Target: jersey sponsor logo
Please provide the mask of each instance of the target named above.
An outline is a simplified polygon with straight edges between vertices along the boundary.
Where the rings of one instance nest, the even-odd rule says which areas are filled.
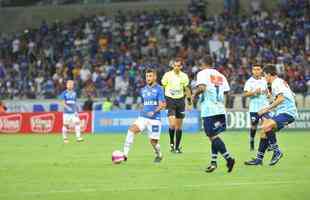
[[[158,105],[158,102],[155,100],[145,100],[144,103],[145,106],[150,105]]]
[[[52,113],[46,113],[48,114],[43,114],[32,116],[30,119],[31,131],[35,133],[47,133],[52,131],[54,126],[55,120],[55,115]]]
[[[181,94],[181,90],[175,89],[169,89],[170,94],[172,95],[176,95]]]
[[[22,115],[20,114],[12,114],[10,115],[0,116],[0,132],[7,133],[15,133],[20,131],[21,127],[22,119]]]
[[[66,104],[75,104],[76,102],[77,101],[71,100],[66,100]]]

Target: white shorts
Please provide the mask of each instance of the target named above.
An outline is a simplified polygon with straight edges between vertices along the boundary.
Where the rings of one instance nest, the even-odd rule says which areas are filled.
[[[66,125],[70,125],[80,123],[79,115],[76,113],[63,113],[63,124]]]
[[[161,121],[159,120],[154,119],[150,119],[143,117],[138,117],[138,119],[134,122],[135,126],[136,124],[142,133],[146,128],[148,132],[147,132],[150,139],[154,139],[158,140],[160,139],[161,127]]]

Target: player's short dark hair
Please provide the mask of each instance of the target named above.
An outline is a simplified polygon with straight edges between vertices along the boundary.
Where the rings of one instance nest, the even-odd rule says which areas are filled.
[[[212,66],[213,62],[213,60],[211,56],[209,55],[207,55],[203,57],[199,60],[199,63],[203,65],[203,64]]]
[[[156,76],[157,72],[155,69],[151,68],[148,68],[145,70],[145,74],[150,73],[154,73]]]
[[[276,65],[266,65],[263,69],[264,73],[269,74],[273,75],[271,76],[276,76],[277,74],[277,70],[275,66]]]
[[[181,57],[176,57],[175,62],[183,62],[183,58]]]
[[[263,66],[260,64],[256,63],[252,65],[252,68],[257,67],[259,67],[263,69]]]

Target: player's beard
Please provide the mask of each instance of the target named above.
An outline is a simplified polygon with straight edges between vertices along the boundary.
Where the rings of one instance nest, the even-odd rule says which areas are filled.
[[[153,86],[155,82],[156,81],[152,81],[148,83],[147,82],[148,86]]]

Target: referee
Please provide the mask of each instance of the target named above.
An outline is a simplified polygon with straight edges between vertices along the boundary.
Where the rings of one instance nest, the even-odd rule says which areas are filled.
[[[177,58],[172,64],[173,69],[165,73],[161,81],[165,91],[165,95],[168,112],[169,126],[170,144],[171,152],[182,153],[180,146],[181,141],[182,137],[182,128],[183,120],[185,116],[185,95],[190,105],[191,103],[191,93],[189,87],[188,88],[189,83],[189,79],[187,75],[183,72],[181,70],[183,66],[183,62],[182,58]],[[174,137],[176,140],[175,142]]]

